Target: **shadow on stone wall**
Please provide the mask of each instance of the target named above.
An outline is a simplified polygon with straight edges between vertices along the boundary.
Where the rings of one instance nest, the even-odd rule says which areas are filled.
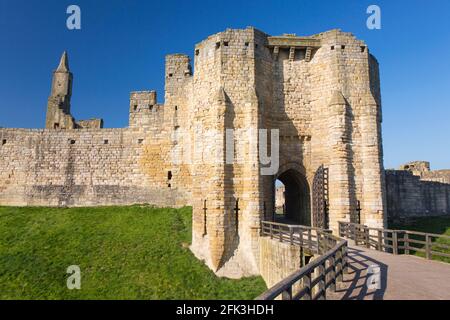
[[[408,171],[402,170],[386,170],[386,183],[387,205],[388,220],[392,222],[419,217],[444,216],[450,216],[450,184],[424,180]]]

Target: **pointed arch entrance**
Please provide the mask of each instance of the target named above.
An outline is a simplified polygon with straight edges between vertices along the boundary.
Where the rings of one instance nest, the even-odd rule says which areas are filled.
[[[285,222],[310,226],[311,224],[311,213],[310,190],[306,176],[297,169],[293,167],[289,167],[287,168],[281,168],[280,172],[275,176],[274,183],[274,188],[276,188],[275,183],[278,179],[284,186],[284,204],[283,215],[281,219]],[[274,204],[275,202],[275,194],[274,196]]]

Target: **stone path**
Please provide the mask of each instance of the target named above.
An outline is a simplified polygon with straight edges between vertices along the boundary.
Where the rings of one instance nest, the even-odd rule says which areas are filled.
[[[434,261],[427,260],[423,258],[406,255],[394,255],[387,253],[350,245],[348,250],[349,264],[349,274],[344,275],[344,282],[338,288],[336,293],[327,293],[327,299],[380,300],[450,300],[450,264]],[[369,265],[379,265],[381,270],[381,289],[377,290],[369,290],[366,284],[367,276],[367,269]]]

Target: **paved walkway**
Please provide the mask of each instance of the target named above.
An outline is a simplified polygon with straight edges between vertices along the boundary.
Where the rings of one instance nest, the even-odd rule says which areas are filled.
[[[349,273],[344,276],[344,281],[338,288],[336,293],[327,294],[327,299],[382,300],[450,300],[450,264],[434,261],[427,260],[419,257],[406,255],[394,255],[387,253],[350,245],[348,249]],[[381,269],[381,289],[377,290],[368,290],[366,283],[367,277],[366,272],[369,265],[379,265]]]

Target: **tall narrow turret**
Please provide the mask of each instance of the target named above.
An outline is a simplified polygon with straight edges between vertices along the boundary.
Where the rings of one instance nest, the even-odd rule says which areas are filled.
[[[69,69],[68,57],[67,52],[64,52],[60,60],[60,62],[57,68],[53,73],[52,87],[50,96],[48,100],[46,122],[46,129],[74,129],[76,125],[74,120],[70,113],[70,102],[72,91],[72,86],[73,76]]]

